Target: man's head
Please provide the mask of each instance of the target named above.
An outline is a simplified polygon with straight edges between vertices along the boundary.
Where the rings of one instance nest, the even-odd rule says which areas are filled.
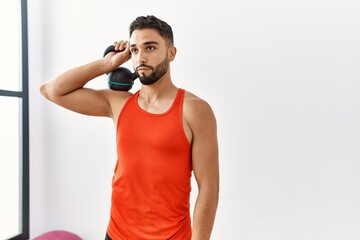
[[[169,25],[165,22],[151,15],[147,15],[149,16],[143,16],[137,17],[130,25],[129,30],[129,34],[130,38],[131,36],[134,31],[134,30],[141,29],[153,29],[157,31],[159,35],[163,37],[167,42],[169,46],[173,46],[174,44],[173,34],[171,26]]]
[[[130,38],[129,42],[133,65],[136,73],[138,76],[142,84],[146,85],[150,85],[156,82],[165,76],[165,78],[170,77],[169,72],[169,64],[174,58],[176,54],[176,49],[173,45],[173,35],[171,27],[163,21],[153,16],[148,16],[146,17],[139,17],[131,23],[129,30],[130,30]]]

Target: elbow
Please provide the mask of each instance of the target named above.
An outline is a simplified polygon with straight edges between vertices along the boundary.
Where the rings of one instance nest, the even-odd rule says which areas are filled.
[[[212,184],[208,184],[199,188],[199,192],[204,194],[205,195],[206,195],[217,202],[219,198],[220,190],[219,184],[218,183],[214,183]]]
[[[208,192],[209,190],[209,192],[214,198],[218,198],[219,196],[220,188],[218,183],[214,184],[213,186],[209,187]]]
[[[213,181],[211,185],[210,183],[210,187],[212,190],[212,194],[217,198],[219,197],[220,191],[220,184],[219,177],[217,177],[216,180]]]
[[[45,83],[41,85],[39,91],[40,89],[41,96],[42,94],[45,98],[47,94],[46,83]]]
[[[40,90],[41,95],[48,99],[49,99],[49,88],[47,83],[45,83],[41,85]]]
[[[40,90],[41,95],[45,97],[46,99],[50,100],[54,98],[54,94],[51,86],[51,83],[47,82],[46,82],[41,85],[39,90]]]
[[[214,197],[216,201],[216,204],[218,204],[220,192],[220,188],[221,187],[217,186],[214,191]]]
[[[218,187],[214,189],[212,193],[212,196],[214,207],[217,208],[219,202],[219,198],[220,192],[219,187]]]

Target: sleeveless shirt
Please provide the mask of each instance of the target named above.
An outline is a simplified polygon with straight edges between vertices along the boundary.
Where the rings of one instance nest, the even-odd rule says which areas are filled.
[[[182,109],[185,90],[179,89],[171,107],[165,112],[161,114],[155,114],[144,111],[138,104],[137,100],[139,95],[139,90],[127,100],[118,118],[116,139],[117,143],[117,160],[112,181],[112,192],[110,216],[110,220],[107,231],[112,240],[130,240],[134,239],[159,240],[167,239],[176,240],[191,240],[191,234],[190,205],[189,200],[191,188],[190,181],[192,168],[191,157],[191,146],[185,134],[182,124]]]

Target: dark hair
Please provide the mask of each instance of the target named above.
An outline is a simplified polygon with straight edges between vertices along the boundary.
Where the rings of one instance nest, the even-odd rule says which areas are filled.
[[[161,36],[172,46],[173,46],[174,42],[173,38],[173,34],[171,26],[167,24],[167,23],[159,19],[152,15],[147,15],[149,16],[139,16],[130,24],[129,31],[130,38],[134,30],[141,29],[152,29],[156,30],[159,34]]]

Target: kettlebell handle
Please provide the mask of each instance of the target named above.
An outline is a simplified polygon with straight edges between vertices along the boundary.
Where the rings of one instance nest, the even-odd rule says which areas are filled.
[[[119,50],[115,50],[115,46],[113,45],[111,45],[105,49],[103,56],[104,58],[108,53],[113,52],[122,52],[126,49]]]

